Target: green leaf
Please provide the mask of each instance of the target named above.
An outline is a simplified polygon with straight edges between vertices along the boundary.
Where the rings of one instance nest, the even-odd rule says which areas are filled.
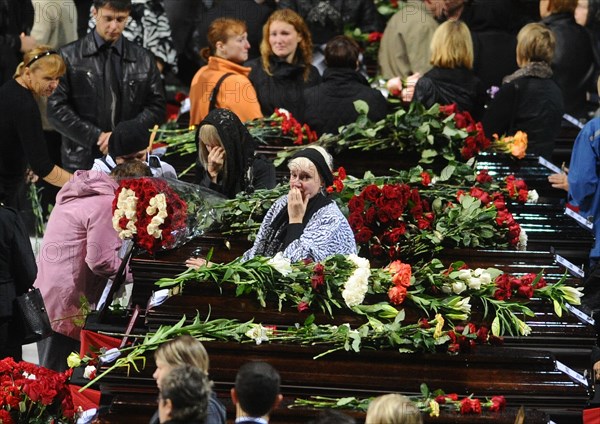
[[[498,316],[496,316],[492,322],[492,326],[491,327],[493,336],[501,336],[501,334],[500,321]]]
[[[357,100],[353,103],[356,110],[359,114],[367,115],[369,111],[369,107],[367,103],[363,100]]]

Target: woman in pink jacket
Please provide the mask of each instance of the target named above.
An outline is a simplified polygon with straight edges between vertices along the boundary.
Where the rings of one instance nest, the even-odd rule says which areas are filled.
[[[48,338],[38,343],[40,365],[59,371],[68,369],[66,359],[71,352],[79,352],[80,324],[83,319],[81,308],[83,296],[93,306],[99,299],[107,281],[115,276],[121,261],[117,255],[122,243],[112,225],[112,204],[118,184],[115,180],[116,175],[121,177],[152,176],[148,166],[137,161],[117,166],[110,175],[94,170],[76,171],[73,178],[58,192],[56,204],[50,215],[38,260],[38,275],[34,284],[41,290],[54,333]]]

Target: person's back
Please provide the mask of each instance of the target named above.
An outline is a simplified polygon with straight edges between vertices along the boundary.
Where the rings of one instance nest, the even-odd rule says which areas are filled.
[[[233,402],[236,407],[236,424],[248,424],[260,422],[268,422],[271,411],[277,407],[283,398],[280,392],[280,376],[276,369],[269,364],[264,362],[248,362],[240,367],[236,376],[235,387],[231,389],[231,397]]]
[[[543,17],[542,22],[550,28],[556,37],[556,46],[552,64],[555,79],[562,91],[565,108],[565,112],[579,119],[588,117],[587,113],[595,107],[586,101],[586,92],[594,86],[593,78],[597,75],[595,65],[591,40],[585,29],[575,22],[574,13],[577,0],[564,0],[558,3],[562,8],[544,12],[542,5],[540,11]]]
[[[357,99],[365,101],[369,107],[368,117],[375,122],[384,118],[387,112],[387,102],[384,96],[377,90],[371,88],[366,80],[357,70],[358,59],[360,51],[357,43],[345,36],[335,36],[327,45],[325,49],[326,62],[328,66],[319,85],[306,89],[304,95],[306,103],[304,117],[304,121],[319,135],[326,133],[337,134],[339,126],[353,123],[358,116],[354,103]]]
[[[434,0],[410,0],[399,3],[398,10],[388,21],[381,40],[378,55],[379,72],[386,80],[397,76],[404,78],[416,73],[423,74],[431,69],[429,45],[432,37],[439,24],[437,23],[436,18],[441,12],[441,3]]]
[[[34,10],[31,0],[5,0],[0,3],[0,85],[12,78],[16,68],[22,57],[23,53],[35,47],[36,43],[34,38],[24,34],[28,33],[33,24],[34,18]]]

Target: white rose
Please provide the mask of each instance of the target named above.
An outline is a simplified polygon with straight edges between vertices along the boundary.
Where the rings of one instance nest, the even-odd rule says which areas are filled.
[[[452,293],[452,289],[450,285],[444,284],[441,289],[443,293],[447,294],[451,294]]]
[[[462,280],[468,280],[470,277],[471,279],[471,270],[469,269],[462,269],[458,271],[457,277]]]
[[[526,232],[522,227],[519,236],[519,240],[517,245],[517,249],[521,251],[525,251],[527,247],[528,237]]]
[[[467,284],[470,289],[475,290],[479,290],[481,287],[482,282],[480,278],[473,277],[468,280],[467,279]]]
[[[539,196],[536,190],[530,190],[528,191],[527,202],[536,203],[538,202]]]
[[[92,365],[87,365],[84,370],[83,377],[87,379],[90,379],[92,374],[96,371],[96,367]]]
[[[148,215],[152,215],[156,214],[157,210],[156,208],[152,206],[148,206],[146,209],[147,216]]]
[[[462,281],[456,281],[452,283],[452,290],[455,294],[459,294],[466,290],[467,288],[466,284]]]

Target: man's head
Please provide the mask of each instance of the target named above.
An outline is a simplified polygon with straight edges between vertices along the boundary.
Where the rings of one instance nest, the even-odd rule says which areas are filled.
[[[110,156],[114,159],[117,164],[133,160],[137,160],[146,161],[146,155],[149,144],[150,133],[147,128],[134,120],[129,120],[120,122],[111,133],[108,144],[109,152]]]
[[[263,362],[249,362],[240,367],[236,376],[235,387],[231,391],[232,401],[247,415],[253,417],[261,417],[269,414],[272,409],[276,408],[282,398],[280,391],[280,377],[278,372],[270,364]]]
[[[131,0],[94,0],[92,14],[96,21],[96,31],[103,40],[110,43],[117,41],[120,37],[127,23],[130,13],[132,7]]]
[[[174,367],[164,378],[161,384],[158,403],[159,405],[159,419],[161,423],[171,420],[185,422],[203,422],[206,415],[212,384],[205,372],[191,365],[186,364]]]

